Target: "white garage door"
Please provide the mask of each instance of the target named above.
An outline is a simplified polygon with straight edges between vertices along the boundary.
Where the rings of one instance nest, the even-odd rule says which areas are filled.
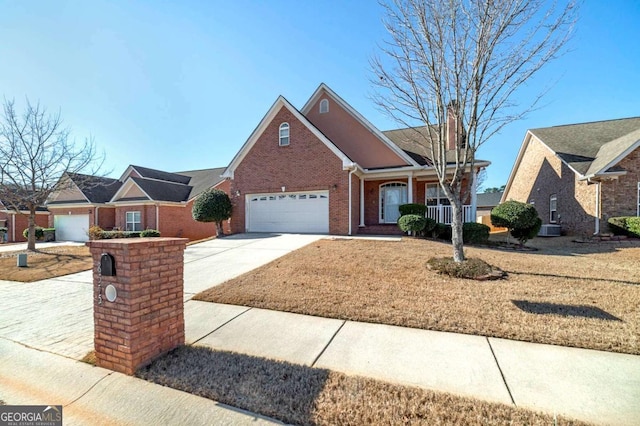
[[[329,191],[315,191],[313,192],[258,194],[247,195],[247,232],[284,232],[307,233],[329,233]]]
[[[54,215],[54,225],[57,241],[88,241],[89,215]]]

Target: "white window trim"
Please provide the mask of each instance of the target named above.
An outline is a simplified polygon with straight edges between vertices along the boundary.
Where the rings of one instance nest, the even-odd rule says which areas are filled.
[[[290,144],[290,127],[288,123],[284,122],[280,124],[279,129],[279,146],[289,146]],[[283,131],[286,131],[286,136],[284,134],[283,136]],[[286,142],[287,143],[283,143],[283,142],[286,137]]]
[[[127,211],[125,214],[125,231],[141,231],[142,229],[141,216],[141,212],[139,211]],[[129,221],[129,217],[130,213],[133,217],[133,221]],[[136,224],[138,224],[140,228],[139,230],[136,230]],[[129,229],[129,224],[132,224],[133,229]],[[136,219],[136,213],[138,216],[138,221],[134,220]]]
[[[640,182],[638,182],[637,187],[637,216],[640,217]]]
[[[425,197],[424,202],[425,206],[428,206],[428,190],[429,186],[436,186],[438,191],[438,197],[437,195],[438,202],[437,206],[444,205],[450,205],[448,204],[443,204],[439,201],[441,200],[445,200],[449,201],[442,188],[439,182],[434,183],[432,182],[429,182],[425,183]]]
[[[408,187],[406,182],[398,181],[393,181],[387,182],[379,185],[379,194],[378,198],[379,208],[379,223],[384,224],[392,224],[398,222],[384,222],[384,215],[383,190],[387,187],[404,187],[407,192],[407,201],[408,199]]]
[[[329,104],[328,99],[322,99],[319,104],[319,112],[320,114],[324,114],[329,112]]]
[[[549,223],[553,223],[554,224],[558,222],[557,203],[557,194],[551,194],[549,198]],[[554,201],[555,207],[552,211],[552,201]],[[555,212],[555,221],[553,218],[552,212]]]

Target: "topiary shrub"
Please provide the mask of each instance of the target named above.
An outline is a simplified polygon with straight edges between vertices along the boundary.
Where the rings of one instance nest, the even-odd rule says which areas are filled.
[[[484,244],[488,242],[490,230],[489,226],[483,224],[472,222],[463,223],[463,242],[466,244]]]
[[[419,215],[424,217],[426,213],[427,206],[423,204],[413,203],[403,204],[399,206],[399,211],[401,216],[408,215]]]
[[[218,189],[209,189],[201,194],[195,201],[192,210],[192,216],[194,220],[201,222],[215,222],[217,226],[217,232],[218,236],[224,235],[223,231],[222,222],[230,218],[232,213],[232,204],[229,197],[225,192]]]
[[[141,232],[140,233],[140,237],[160,237],[160,233],[158,230],[152,229],[147,229]]]
[[[89,228],[88,232],[88,236],[90,240],[99,240],[104,238],[103,234],[104,234],[105,231],[100,227],[95,225]]]
[[[420,232],[425,228],[426,224],[426,218],[423,216],[415,214],[410,214],[402,216],[398,219],[398,225],[400,229],[404,232],[409,232],[415,235]]]
[[[448,225],[441,223],[437,223],[433,229],[432,233],[433,237],[434,238],[442,240],[451,241],[452,237],[452,230],[450,225]]]
[[[44,239],[44,230],[42,227],[36,226],[35,229],[35,238],[40,241]],[[29,232],[28,228],[23,230],[23,238],[28,239]]]
[[[433,219],[429,218],[425,218],[426,222],[425,221],[425,226],[423,230],[423,234],[426,235],[431,235],[435,228],[437,224],[437,222]]]
[[[0,243],[4,243],[5,241],[5,237],[8,232],[8,228],[4,227],[0,227]]]
[[[102,239],[111,239],[132,238],[136,238],[140,237],[141,231],[103,231],[102,234]]]
[[[538,215],[537,211],[533,205],[511,200],[495,207],[491,212],[491,222],[494,227],[505,227],[509,229],[511,235],[515,238],[523,245],[527,240],[536,236],[542,223]]]
[[[630,216],[632,217],[612,217],[608,219],[608,226],[610,231],[615,235],[623,235],[631,237],[640,237],[640,217]]]

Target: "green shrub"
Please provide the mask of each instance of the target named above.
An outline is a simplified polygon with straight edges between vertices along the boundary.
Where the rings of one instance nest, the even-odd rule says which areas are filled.
[[[452,230],[450,225],[448,225],[441,223],[437,223],[434,227],[432,232],[434,233],[432,234],[434,238],[444,240],[451,241],[452,237]]]
[[[627,217],[612,217],[608,219],[608,223],[609,229],[614,235],[624,235],[632,237],[640,237],[640,217],[631,216]]]
[[[217,189],[209,189],[201,194],[194,202],[192,210],[192,215],[193,219],[199,222],[215,222],[217,226],[217,232],[219,236],[223,236],[223,231],[222,222],[230,218],[232,213],[232,204],[230,198],[224,191]]]
[[[8,232],[8,228],[6,227],[0,227],[0,234],[6,234]]]
[[[425,218],[426,222],[425,221],[425,226],[423,230],[423,234],[426,235],[430,235],[434,230],[437,224],[437,222],[433,219],[429,218]]]
[[[141,231],[103,231],[102,234],[102,239],[111,239],[132,238],[136,238],[140,237]]]
[[[140,233],[140,237],[160,237],[160,233],[158,230],[152,229],[146,229]]]
[[[463,223],[463,242],[471,244],[483,244],[487,242],[489,238],[490,228],[489,226],[483,224],[472,222]]]
[[[420,232],[425,228],[426,224],[426,218],[423,216],[415,214],[410,214],[402,216],[398,219],[398,225],[400,229],[404,232],[410,232],[414,235]]]
[[[35,229],[35,234],[36,240],[42,240],[44,237],[44,230],[42,227],[36,226]],[[23,237],[26,239],[28,239],[29,232],[28,228],[23,231]]]
[[[399,211],[401,216],[410,215],[419,215],[424,217],[426,213],[427,206],[423,204],[413,203],[403,204],[399,206]]]
[[[527,240],[536,236],[542,223],[538,215],[537,211],[533,205],[511,200],[495,207],[491,212],[491,222],[494,227],[504,227],[508,228],[512,236],[517,239],[523,245]]]

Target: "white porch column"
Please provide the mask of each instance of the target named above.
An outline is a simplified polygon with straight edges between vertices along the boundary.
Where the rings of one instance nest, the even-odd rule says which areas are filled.
[[[477,222],[477,170],[473,168],[472,173],[471,198],[471,217],[473,222]]]
[[[364,218],[365,203],[364,202],[364,180],[361,176],[360,181],[360,205],[359,203],[360,211],[360,220],[359,227],[365,227]]]
[[[409,203],[413,203],[413,189],[412,174],[411,172],[408,176],[408,198],[407,202]]]

